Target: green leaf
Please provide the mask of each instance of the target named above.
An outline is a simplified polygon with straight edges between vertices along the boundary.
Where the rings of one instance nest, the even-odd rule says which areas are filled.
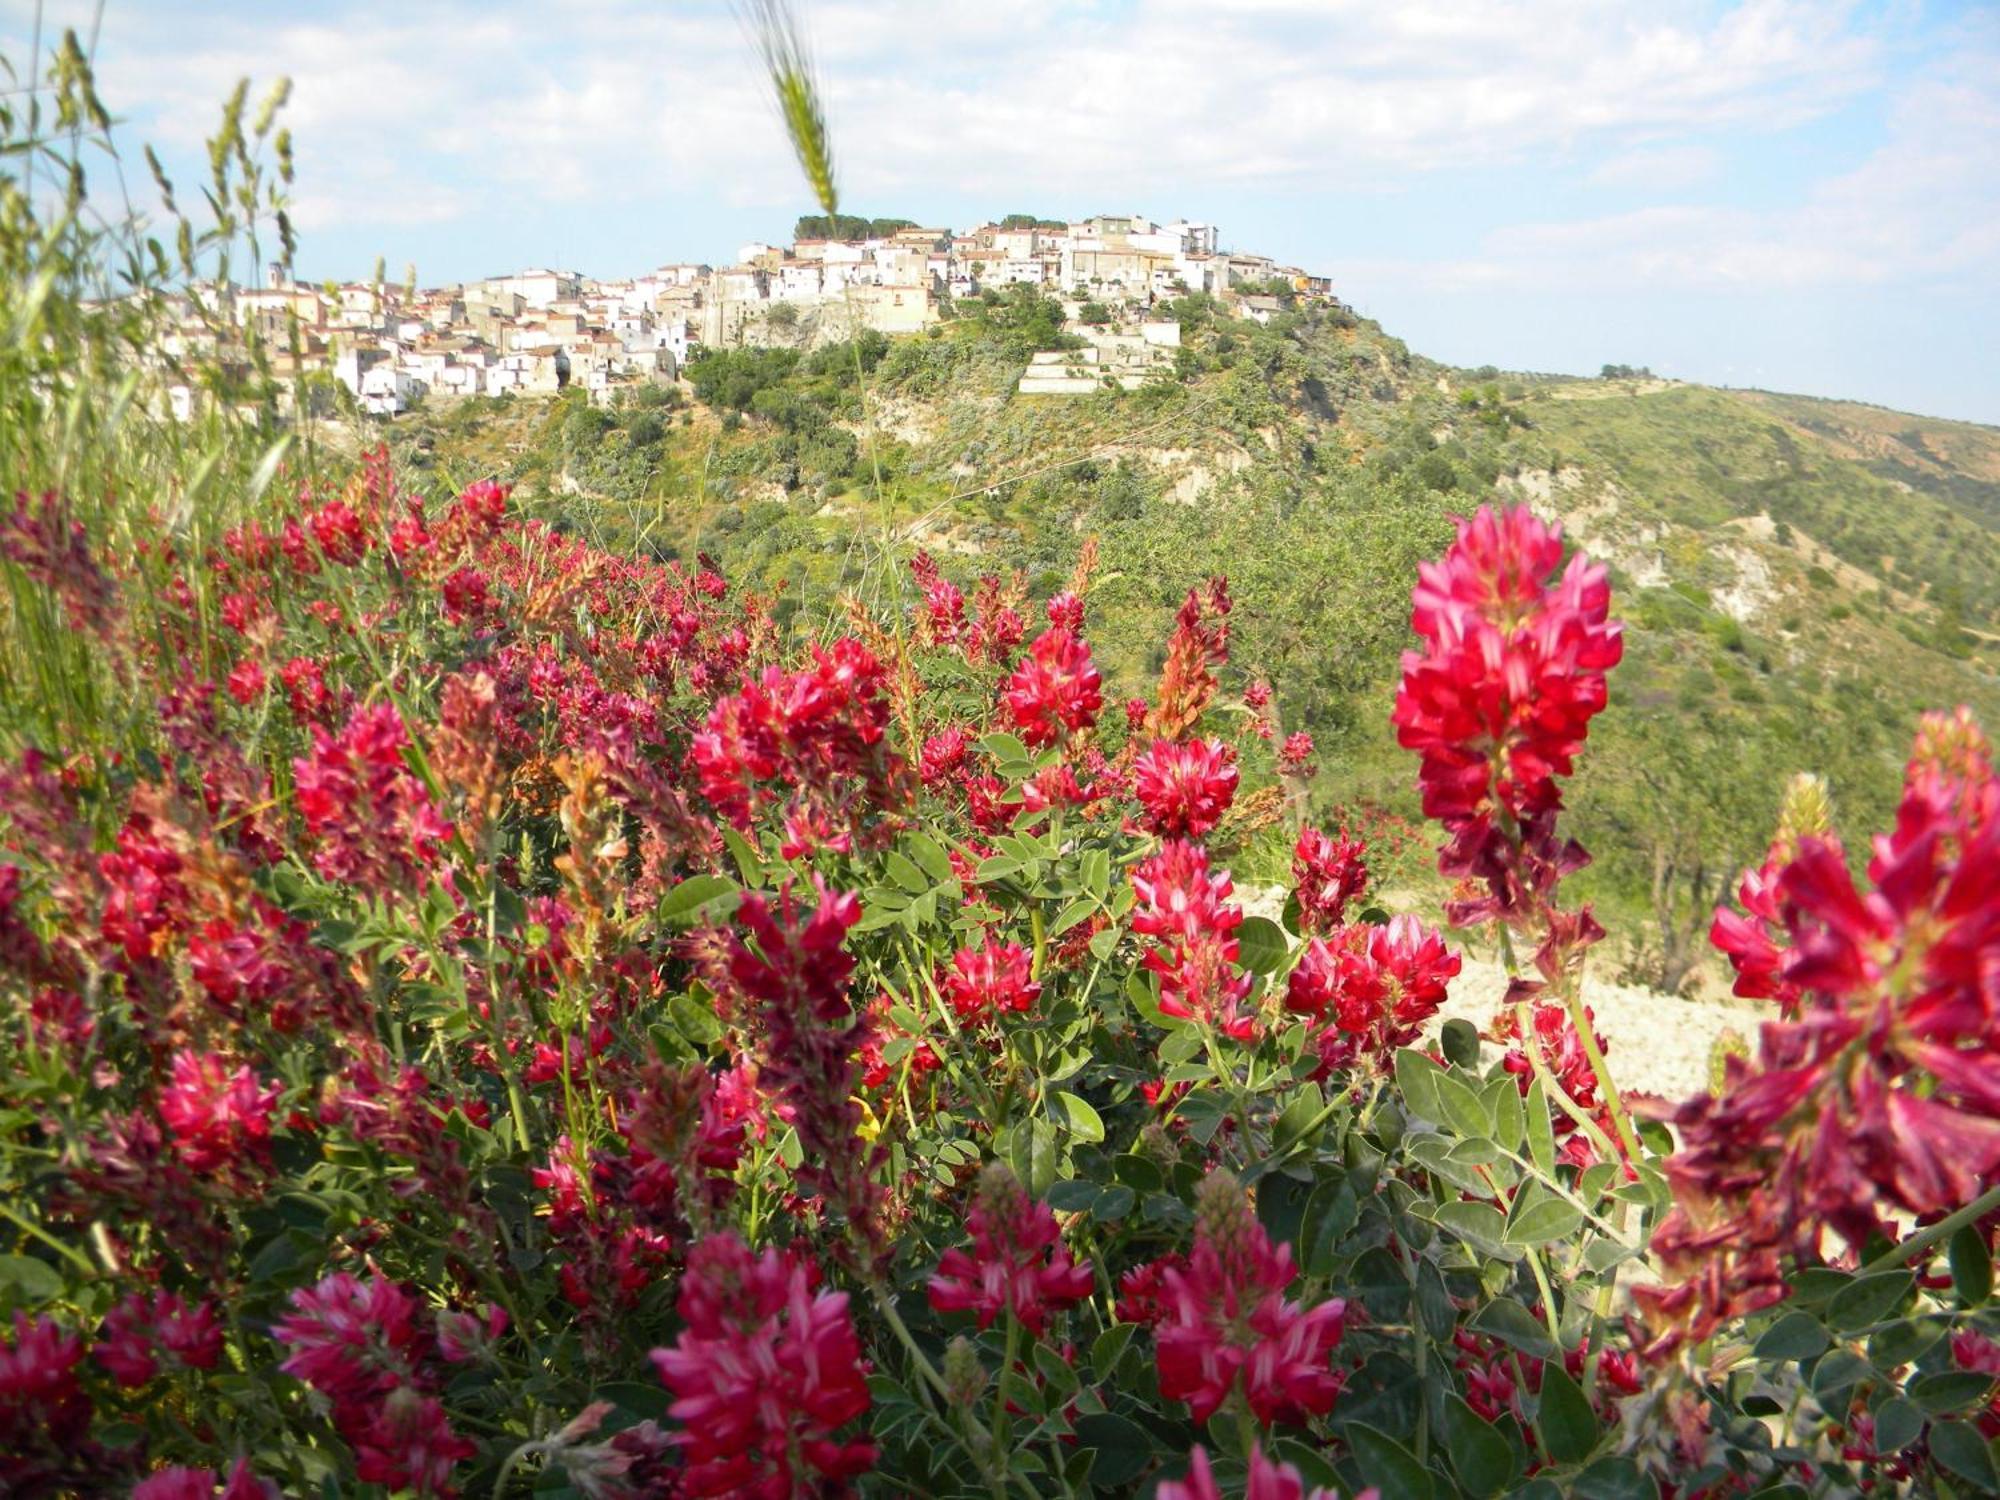
[[[1828,1305],[1826,1315],[1829,1326],[1839,1332],[1853,1332],[1885,1319],[1905,1297],[1913,1285],[1913,1273],[1906,1269],[1896,1269],[1859,1277],[1835,1295]]]
[[[1156,1163],[1149,1159],[1135,1154],[1127,1153],[1114,1158],[1112,1166],[1114,1175],[1118,1181],[1142,1192],[1157,1191],[1164,1186],[1164,1177]]]
[[[1870,1337],[1867,1344],[1867,1356],[1878,1368],[1887,1369],[1914,1363],[1940,1341],[1948,1331],[1944,1320],[1925,1318],[1911,1318],[1889,1324]]]
[[[1443,1072],[1427,1055],[1414,1049],[1402,1049],[1396,1055],[1395,1074],[1398,1091],[1408,1114],[1433,1123],[1442,1123],[1443,1113],[1437,1097],[1436,1081]]]
[[[608,1382],[596,1387],[592,1394],[592,1399],[612,1402],[616,1407],[638,1418],[665,1421],[670,1403],[668,1392],[660,1385],[637,1381]]]
[[[1479,1249],[1491,1253],[1499,1251],[1505,1243],[1506,1220],[1499,1210],[1489,1203],[1461,1200],[1439,1206],[1434,1217],[1438,1224]]]
[[[1590,1465],[1571,1482],[1570,1493],[1577,1500],[1658,1500],[1658,1482],[1629,1458],[1609,1456]]]
[[[1074,1093],[1058,1092],[1052,1098],[1052,1112],[1058,1115],[1077,1139],[1089,1143],[1102,1142],[1105,1137],[1104,1124],[1096,1109]]]
[[[1280,1115],[1273,1128],[1273,1146],[1282,1153],[1302,1139],[1306,1130],[1324,1109],[1324,1102],[1317,1086],[1309,1083],[1302,1087]]]
[[[1132,1189],[1121,1184],[1104,1187],[1090,1210],[1093,1217],[1103,1222],[1114,1222],[1123,1219],[1131,1210],[1136,1200],[1136,1195]]]
[[[897,851],[891,849],[885,856],[885,867],[890,877],[911,894],[921,894],[931,888],[932,882],[911,859]]]
[[[1445,1124],[1462,1137],[1473,1138],[1490,1137],[1494,1132],[1494,1123],[1477,1094],[1452,1073],[1440,1072],[1434,1080],[1438,1102],[1445,1118],[1438,1123]]]
[[[1382,1500],[1434,1500],[1434,1484],[1429,1470],[1403,1445],[1377,1428],[1355,1421],[1347,1424],[1344,1431],[1366,1483],[1379,1491]]]
[[[1033,1197],[1046,1198],[1056,1179],[1058,1156],[1055,1127],[1045,1119],[1020,1121],[1004,1133],[1004,1143],[996,1138],[996,1149],[1009,1164],[1017,1178]]]
[[[1993,1285],[1993,1266],[1985,1236],[1976,1224],[1966,1224],[1950,1240],[1949,1263],[1955,1291],[1960,1303],[1969,1308],[1982,1306],[1991,1296]]]
[[[1478,1068],[1481,1046],[1477,1028],[1464,1018],[1454,1018],[1445,1022],[1440,1032],[1440,1044],[1447,1061],[1454,1066],[1470,1071]]]
[[[1074,1426],[1080,1445],[1096,1450],[1097,1456],[1090,1470],[1090,1482],[1095,1488],[1108,1489],[1126,1484],[1143,1472],[1154,1456],[1155,1441],[1145,1430],[1126,1418],[1112,1413],[1101,1413],[1080,1417]]]
[[[1545,1324],[1516,1299],[1500,1296],[1490,1301],[1469,1320],[1469,1327],[1497,1338],[1524,1353],[1545,1359],[1553,1358],[1558,1352]]]
[[[1874,1448],[1882,1455],[1893,1455],[1910,1446],[1922,1432],[1925,1416],[1919,1407],[1908,1399],[1898,1396],[1884,1401],[1874,1412]]]
[[[902,842],[910,857],[937,883],[948,883],[956,878],[948,853],[938,841],[922,830],[916,830],[906,834]]]
[[[1338,1244],[1360,1221],[1359,1201],[1350,1182],[1343,1176],[1338,1181],[1323,1183],[1315,1189],[1307,1203],[1302,1222],[1299,1249],[1300,1266],[1310,1275],[1330,1275],[1336,1266]]]
[[[1051,939],[1065,933],[1089,917],[1097,910],[1098,903],[1094,897],[1080,897],[1067,904],[1049,925],[1046,935]]]
[[[978,749],[1002,765],[1031,765],[1033,757],[1024,743],[1014,736],[1003,733],[994,733],[983,737],[978,743]]]
[[[1053,1211],[1065,1213],[1086,1213],[1093,1207],[1102,1191],[1098,1184],[1087,1179],[1066,1179],[1052,1183],[1045,1196],[1045,1201]]]
[[[1813,1369],[1809,1385],[1824,1410],[1845,1409],[1851,1388],[1861,1381],[1875,1376],[1876,1372],[1864,1357],[1847,1348],[1836,1347],[1820,1359]]]
[[[1582,1390],[1561,1365],[1554,1361],[1545,1361],[1536,1422],[1545,1447],[1551,1458],[1560,1463],[1580,1463],[1595,1450],[1599,1437],[1597,1420]]]
[[[704,921],[714,921],[734,911],[742,893],[739,884],[721,875],[705,874],[688,877],[671,888],[661,900],[657,915],[659,921],[670,926],[689,926]]]
[[[1496,1142],[1507,1152],[1517,1153],[1522,1149],[1526,1127],[1521,1093],[1514,1078],[1504,1074],[1491,1082],[1481,1094],[1482,1107],[1493,1119]]]
[[[1987,1441],[1970,1422],[1952,1420],[1935,1423],[1930,1430],[1929,1445],[1932,1456],[1943,1468],[1978,1487],[1980,1492],[1992,1494],[2000,1491],[2000,1474]]]
[[[697,1046],[708,1046],[722,1036],[722,1026],[711,1006],[690,994],[681,993],[670,996],[667,1003],[668,1012],[681,1036]]]
[[[743,834],[731,827],[723,827],[722,838],[738,867],[744,884],[760,888],[766,884],[767,876],[759,853]]]
[[[1554,1178],[1556,1162],[1552,1121],[1543,1082],[1537,1077],[1532,1083],[1524,1101],[1527,1142],[1530,1158],[1543,1177]]]
[[[1101,1385],[1109,1382],[1120,1360],[1130,1346],[1136,1331],[1136,1324],[1120,1323],[1111,1326],[1098,1335],[1092,1343],[1090,1357],[1092,1369]]]
[[[1252,916],[1244,919],[1237,929],[1240,952],[1239,962],[1247,972],[1260,975],[1271,975],[1281,967],[1290,951],[1282,929],[1268,918]]]
[[[1799,1362],[1813,1358],[1822,1353],[1830,1346],[1831,1340],[1824,1327],[1811,1314],[1795,1311],[1786,1314],[1765,1331],[1755,1346],[1755,1355],[1758,1360]]]
[[[1438,1266],[1427,1257],[1417,1260],[1415,1279],[1415,1301],[1425,1329],[1433,1341],[1441,1345],[1450,1339],[1457,1320],[1457,1310]]]
[[[1501,1491],[1513,1478],[1518,1464],[1513,1447],[1494,1426],[1478,1416],[1456,1393],[1448,1393],[1445,1398],[1448,1415],[1444,1434],[1448,1455],[1463,1492],[1477,1500]]]
[[[1549,1196],[1533,1203],[1515,1217],[1505,1230],[1505,1238],[1508,1243],[1527,1246],[1538,1246],[1568,1236],[1583,1223],[1582,1214],[1569,1203],[1559,1198]]]
[[[1993,1378],[1980,1372],[1955,1370],[1934,1373],[1920,1378],[1911,1384],[1907,1393],[1927,1414],[1936,1415],[1962,1410],[1977,1401],[1983,1400],[1993,1385]]]
[[[40,1259],[18,1254],[0,1254],[0,1286],[12,1287],[20,1304],[35,1306],[49,1301],[62,1294],[64,1283],[58,1272]]]

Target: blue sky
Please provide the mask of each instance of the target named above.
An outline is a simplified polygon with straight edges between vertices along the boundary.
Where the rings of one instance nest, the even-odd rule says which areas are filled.
[[[1620,361],[1685,378],[1855,398],[1935,414],[2000,423],[2000,6],[1895,0],[1633,0],[798,0],[830,100],[844,208],[961,226],[1016,209],[1059,216],[1128,211],[1214,220],[1228,242],[1332,274],[1342,295],[1424,353],[1463,364],[1583,372]],[[97,60],[102,87],[133,143],[149,139],[188,178],[223,97],[239,76],[292,78],[303,274],[363,276],[379,254],[429,284],[547,262],[608,276],[675,260],[727,261],[744,240],[782,236],[808,203],[731,9],[705,0],[432,0],[398,4],[104,0]],[[37,8],[32,0],[0,0],[0,48],[19,67]],[[42,0],[44,32],[92,23],[96,0]]]

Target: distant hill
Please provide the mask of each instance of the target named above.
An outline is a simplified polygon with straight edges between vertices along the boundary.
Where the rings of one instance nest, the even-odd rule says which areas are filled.
[[[1166,308],[1183,326],[1176,376],[1127,393],[1025,398],[1012,389],[1031,352],[1060,337],[1054,306],[1022,288],[909,341],[727,352],[690,367],[694,393],[661,391],[621,408],[484,399],[395,424],[390,437],[408,459],[458,479],[497,470],[571,525],[661,551],[710,553],[745,584],[779,594],[781,616],[808,630],[831,618],[840,592],[894,597],[919,546],[959,577],[1018,569],[1037,597],[1062,586],[1088,537],[1100,547],[1089,630],[1114,689],[1138,691],[1155,668],[1171,612],[1190,581],[1225,572],[1236,596],[1235,659],[1274,681],[1289,724],[1315,733],[1326,816],[1414,815],[1409,766],[1386,727],[1414,566],[1449,540],[1449,517],[1490,499],[1532,502],[1612,566],[1629,652],[1573,796],[1576,831],[1607,854],[1586,879],[1617,920],[1630,973],[1668,988],[1700,980],[1707,910],[1744,863],[1762,855],[1782,779],[1799,768],[1828,774],[1848,830],[1887,826],[1913,720],[1922,708],[1966,702],[2000,728],[2000,430],[1848,403],[1641,379],[1587,380],[1455,370],[1417,356],[1374,323],[1324,304],[1283,310],[1261,327],[1196,296]],[[1247,874],[1268,873],[1281,855],[1273,838],[1238,851]],[[1388,875],[1423,879],[1420,850]]]

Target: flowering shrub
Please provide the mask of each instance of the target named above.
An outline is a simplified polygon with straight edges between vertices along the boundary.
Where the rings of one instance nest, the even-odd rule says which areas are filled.
[[[1583,966],[1600,927],[1562,888],[1588,856],[1562,833],[1563,793],[1621,651],[1605,576],[1526,510],[1480,511],[1420,580],[1396,717],[1458,894],[1439,920],[1370,906],[1370,839],[1360,825],[1294,826],[1293,889],[1258,916],[1227,868],[1243,837],[1303,807],[1247,770],[1276,687],[1232,661],[1223,581],[1187,592],[1154,693],[1106,716],[1082,567],[1032,638],[1018,580],[956,582],[919,556],[915,608],[789,656],[765,607],[708,570],[614,556],[515,515],[497,485],[427,504],[373,457],[339,493],[305,491],[150,572],[95,551],[52,496],[17,504],[48,546],[12,548],[5,568],[97,638],[154,714],[133,752],[17,741],[1,766],[0,1493],[11,1495],[1249,1495],[1711,1495],[1993,1488],[2000,1330],[1989,1299],[2000,1154],[2000,790],[1987,741],[1964,714],[1921,727],[1900,813],[1857,880],[1809,783],[1787,798],[1777,842],[1715,934],[1768,1019],[1713,1093],[1682,1102],[1623,1098],[1587,1008]],[[1469,928],[1525,961],[1485,1028],[1438,1022]],[[1275,757],[1287,785],[1324,752],[1296,733]]]

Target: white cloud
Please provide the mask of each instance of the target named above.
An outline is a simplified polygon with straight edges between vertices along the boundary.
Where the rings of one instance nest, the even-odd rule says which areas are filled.
[[[1406,0],[1146,0],[1128,7],[1021,0],[1005,7],[916,0],[832,0],[801,6],[822,59],[845,186],[853,201],[884,202],[921,187],[1012,199],[1026,191],[1067,204],[1222,187],[1315,190],[1395,182],[1413,173],[1636,148],[1678,131],[1777,130],[1839,105],[1873,82],[1883,49],[1843,4],[1747,0],[1719,13],[1698,0]],[[380,202],[380,219],[473,212],[484,188],[570,202],[633,191],[722,194],[733,202],[796,201],[796,180],[739,27],[723,5],[660,6],[653,0],[581,0],[554,11],[516,1],[354,9],[336,19],[289,21],[279,6],[222,20],[199,8],[165,5],[110,14],[103,51],[106,92],[123,107],[145,106],[163,139],[193,148],[212,125],[216,104],[239,74],[296,79],[291,121],[308,189],[342,213]]]
[[[1735,291],[1858,288],[1950,278],[1988,282],[2000,277],[2000,50],[1974,45],[1901,83],[1890,100],[1884,141],[1852,169],[1808,185],[1796,204],[1753,209],[1697,203],[1661,204],[1593,219],[1519,224],[1489,231],[1473,256],[1435,262],[1352,262],[1338,269],[1347,282],[1458,289],[1473,287]],[[1642,172],[1639,152],[1616,165]]]
[[[1715,174],[1722,158],[1715,148],[1697,145],[1640,148],[1621,152],[1606,159],[1590,172],[1586,180],[1593,186],[1640,189],[1655,192],[1681,191],[1708,182]]]

